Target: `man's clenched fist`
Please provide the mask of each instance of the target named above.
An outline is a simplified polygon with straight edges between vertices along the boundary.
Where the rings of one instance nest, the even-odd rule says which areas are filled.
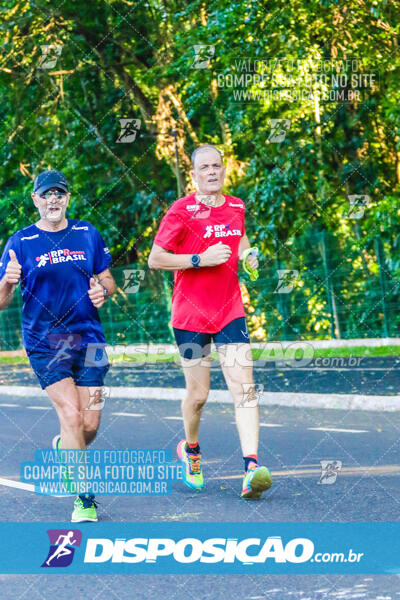
[[[92,276],[90,279],[90,287],[88,291],[89,297],[95,307],[98,308],[104,304],[105,300],[104,291],[104,287],[100,283],[96,282]]]
[[[254,270],[258,269],[259,263],[257,256],[252,254],[249,254],[247,257],[246,262],[249,268],[253,270]]]
[[[232,253],[230,246],[219,241],[218,243],[208,247],[200,256],[200,266],[217,266],[224,263],[228,261]]]
[[[4,279],[10,284],[16,284],[20,281],[21,273],[22,268],[18,261],[14,250],[10,249],[9,254],[10,259],[6,268]]]

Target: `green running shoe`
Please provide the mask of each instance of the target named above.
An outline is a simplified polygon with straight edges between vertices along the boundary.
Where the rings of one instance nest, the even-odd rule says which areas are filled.
[[[201,453],[193,454],[186,451],[186,440],[184,439],[178,443],[177,452],[178,458],[182,461],[184,468],[183,477],[183,481],[190,489],[199,490],[204,487],[204,481],[201,469]]]
[[[258,465],[258,464],[251,462],[247,471],[244,476],[241,497],[245,499],[259,499],[264,491],[270,488],[272,484],[272,479],[271,474],[267,467]]]
[[[74,481],[69,477],[67,473],[63,470],[63,472],[60,476],[60,482],[62,489],[62,493],[58,494],[52,494],[52,496],[57,497],[68,497],[76,494],[76,485]],[[61,456],[60,452],[61,448],[60,445],[61,441],[61,437],[58,433],[52,440],[52,448],[57,450],[57,454],[61,465],[66,465],[61,460]]]
[[[94,500],[94,496],[90,494],[83,494],[85,495],[79,496],[75,499],[74,506],[71,519],[72,522],[97,522],[98,518],[96,509],[98,504]]]
[[[58,457],[60,458],[60,449],[61,438],[60,434],[57,434],[52,440],[52,448],[56,450],[57,450]]]

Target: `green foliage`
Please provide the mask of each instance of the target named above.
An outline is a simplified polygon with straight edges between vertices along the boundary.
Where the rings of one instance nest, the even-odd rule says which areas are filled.
[[[230,193],[241,196],[247,204],[247,232],[264,254],[265,286],[249,290],[257,314],[266,316],[268,336],[330,336],[332,327],[322,255],[316,238],[325,230],[340,335],[378,335],[383,326],[382,299],[375,245],[377,235],[382,240],[385,262],[381,265],[389,292],[385,298],[392,321],[391,335],[399,331],[398,303],[399,257],[400,118],[399,53],[400,4],[395,0],[347,1],[295,0],[289,3],[221,0],[213,3],[151,0],[142,4],[125,0],[85,2],[78,0],[56,4],[49,1],[4,0],[0,14],[0,132],[0,179],[2,183],[0,237],[2,244],[14,231],[37,219],[30,196],[33,177],[47,167],[63,169],[74,190],[69,216],[90,220],[102,233],[112,251],[116,265],[145,264],[156,227],[167,207],[176,197],[175,159],[159,158],[156,115],[162,93],[171,85],[181,105],[175,104],[164,131],[173,144],[170,119],[175,119],[180,139],[180,165],[198,141],[219,143],[234,166],[241,164],[244,171],[230,174]],[[263,96],[278,89],[305,89],[306,76],[325,63],[329,78],[337,74],[337,62],[345,61],[342,73],[352,76],[351,58],[358,61],[357,73],[376,78],[361,88],[361,99],[323,100],[324,82],[320,80],[300,97],[290,101],[281,94]],[[275,296],[278,249],[282,268],[299,269],[303,284],[283,300]],[[264,61],[264,81],[236,87],[245,94],[235,95],[226,78],[248,72],[244,66],[253,60]],[[361,220],[345,219],[349,195],[370,195],[371,202]],[[121,118],[141,119],[141,126],[134,143],[118,143]],[[156,337],[160,320],[148,311],[147,303],[161,298],[156,282],[147,291],[142,317]],[[194,44],[214,45],[214,54],[207,69],[195,68]],[[53,68],[41,69],[42,45],[62,45],[62,52]],[[291,123],[282,142],[271,141],[271,119],[288,119]],[[286,333],[280,326],[286,317]]]

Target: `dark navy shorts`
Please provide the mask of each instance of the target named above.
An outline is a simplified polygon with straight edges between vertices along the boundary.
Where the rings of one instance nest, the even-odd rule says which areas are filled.
[[[249,336],[246,321],[244,317],[240,317],[227,324],[221,331],[212,334],[208,333],[190,331],[181,329],[173,328],[176,341],[181,356],[186,359],[197,359],[205,357],[209,355],[211,350],[211,343],[213,340],[216,347],[232,343],[249,343]]]
[[[99,387],[103,386],[105,376],[110,367],[107,355],[104,347],[98,346],[89,349],[85,347],[78,350],[74,350],[68,349],[65,353],[61,354],[51,349],[47,352],[43,351],[27,351],[28,356],[31,366],[35,373],[43,390],[48,386],[68,377],[72,377],[77,386],[84,386]]]

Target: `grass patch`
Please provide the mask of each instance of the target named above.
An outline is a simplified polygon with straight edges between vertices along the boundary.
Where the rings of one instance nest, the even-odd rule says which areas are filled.
[[[119,354],[115,355],[111,354],[108,355],[113,364],[117,364],[122,362],[145,363],[159,363],[179,361],[179,352],[175,353],[170,353],[148,354],[144,353],[130,354]]]
[[[310,356],[310,358],[329,357],[381,357],[400,356],[400,346],[393,345],[376,347],[359,346],[335,348],[320,348],[312,349],[312,342],[310,342],[309,351],[306,350],[305,357]],[[111,363],[117,365],[120,363],[157,364],[169,363],[173,362],[180,364],[179,353],[170,353],[148,354],[141,353],[125,355],[123,354],[109,355]],[[253,348],[253,358],[273,361],[278,360],[294,358],[300,359],[303,356],[298,348],[296,356],[293,349],[285,351],[280,347],[273,349],[265,349]],[[28,358],[23,356],[12,356],[2,355],[0,358],[0,364],[9,365],[29,364]],[[217,360],[218,356],[216,352],[212,352],[211,357],[213,360]]]
[[[16,365],[21,364],[29,364],[29,361],[27,357],[23,356],[10,356],[2,355],[4,356],[0,356],[0,364]]]
[[[307,349],[304,355],[316,358],[323,357],[348,357],[352,356],[356,357],[391,356],[396,356],[400,355],[400,346],[394,346],[396,345],[374,347],[364,346],[358,346],[334,348],[312,348],[312,344],[310,341],[309,352]],[[267,349],[258,349],[253,349],[253,358],[256,359],[277,360],[294,358],[301,359],[302,352],[299,348],[296,355],[296,349],[289,349],[285,352],[279,348],[275,350]]]
[[[313,350],[311,343],[309,349],[309,353],[306,352],[305,356],[310,356],[314,358],[325,357],[351,357],[396,356],[400,356],[400,346],[393,345],[389,346],[373,347],[361,346],[334,348],[317,348]],[[121,362],[144,363],[157,363],[180,362],[178,353],[160,354],[113,355],[111,358],[114,364]],[[301,359],[301,351],[297,350],[296,357],[294,350],[290,349],[285,352],[279,348],[273,349],[265,349],[253,348],[253,359],[278,360],[294,358]],[[214,360],[218,360],[218,356],[216,352],[212,352],[210,357]]]

